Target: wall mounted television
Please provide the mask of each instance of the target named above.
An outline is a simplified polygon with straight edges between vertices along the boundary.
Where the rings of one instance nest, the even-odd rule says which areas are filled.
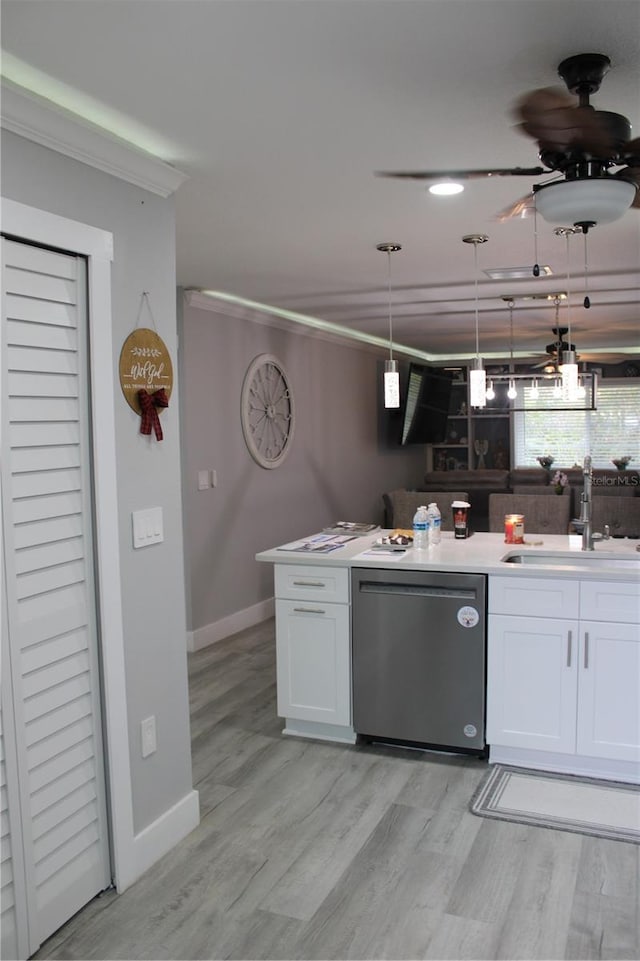
[[[441,443],[446,439],[447,421],[449,414],[453,373],[447,370],[429,367],[411,362],[405,387],[401,413],[401,445]]]

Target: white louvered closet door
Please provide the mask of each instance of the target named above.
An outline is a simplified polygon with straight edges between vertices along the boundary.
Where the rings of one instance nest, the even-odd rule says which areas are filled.
[[[2,957],[25,958],[92,897],[110,884],[110,870],[103,756],[92,534],[92,494],[90,444],[90,406],[87,368],[86,264],[80,257],[3,239],[2,382],[2,520],[7,638],[3,651],[2,858]]]

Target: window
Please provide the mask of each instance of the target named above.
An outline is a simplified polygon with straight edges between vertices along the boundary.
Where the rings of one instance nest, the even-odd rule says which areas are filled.
[[[582,463],[586,454],[591,454],[593,466],[599,468],[613,468],[612,459],[627,456],[632,457],[634,465],[640,466],[640,381],[613,380],[604,383],[599,382],[597,392],[597,411],[556,411],[529,410],[514,412],[514,463],[520,467],[537,465],[537,456],[552,455],[556,466],[567,467]],[[552,390],[546,386],[540,388],[541,400],[543,390]]]

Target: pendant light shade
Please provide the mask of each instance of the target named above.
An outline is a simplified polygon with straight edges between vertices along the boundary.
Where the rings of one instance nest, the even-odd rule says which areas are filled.
[[[377,250],[386,253],[388,258],[388,297],[389,319],[389,359],[385,361],[384,380],[384,405],[386,409],[398,409],[400,405],[400,385],[398,365],[393,356],[392,311],[391,284],[391,254],[402,250],[401,245],[393,243],[377,244]]]
[[[474,364],[469,373],[469,382],[470,406],[478,408],[485,407],[487,398],[486,373],[482,365],[482,361],[479,357],[474,360]]]
[[[483,234],[464,235],[462,239],[465,244],[473,244],[474,248],[475,299],[475,346],[476,354],[473,365],[469,373],[469,404],[475,408],[482,408],[486,406],[486,374],[479,351],[478,282],[477,251],[478,245],[488,241],[488,236]]]
[[[562,351],[562,363],[560,368],[563,392],[568,400],[575,400],[578,395],[578,368],[575,351],[572,350]]]
[[[397,361],[393,359],[389,359],[385,361],[384,379],[384,406],[388,409],[396,409],[400,407],[400,396],[399,373]]]

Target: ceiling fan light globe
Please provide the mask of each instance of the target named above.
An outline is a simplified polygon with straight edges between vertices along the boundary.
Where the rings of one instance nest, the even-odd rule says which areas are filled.
[[[636,186],[627,180],[610,177],[576,179],[543,185],[535,189],[536,210],[547,222],[559,224],[607,224],[621,218],[632,205],[636,192]]]
[[[464,190],[464,185],[451,181],[445,181],[432,184],[427,190],[432,194],[438,196],[449,196],[457,194]]]

